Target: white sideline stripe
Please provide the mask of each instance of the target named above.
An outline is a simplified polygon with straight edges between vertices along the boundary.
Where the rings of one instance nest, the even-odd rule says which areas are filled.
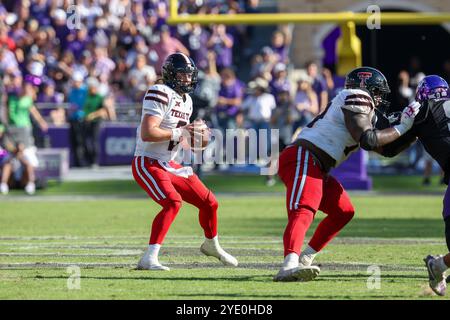
[[[293,198],[294,200],[295,191],[298,179],[299,171],[300,167],[301,155],[302,147],[299,147],[297,155],[297,160],[295,177],[291,194],[290,201],[289,209],[292,210]]]
[[[142,180],[155,197],[158,201],[160,200],[159,198],[148,183],[143,177],[140,172],[139,168],[138,161],[137,162],[138,157],[135,158],[135,163],[136,171],[141,180]]]
[[[295,209],[298,209],[298,206],[301,194],[302,194],[303,190],[307,175],[308,168],[309,152],[310,151],[306,150],[305,155],[304,165],[303,169],[303,173],[301,182],[299,190],[296,198],[295,205]]]
[[[159,194],[161,195],[162,199],[166,199],[166,197],[159,187],[156,181],[155,180],[147,170],[145,167],[144,161],[144,157],[141,157],[141,166],[143,170],[145,175],[151,180],[153,184],[156,188]]]

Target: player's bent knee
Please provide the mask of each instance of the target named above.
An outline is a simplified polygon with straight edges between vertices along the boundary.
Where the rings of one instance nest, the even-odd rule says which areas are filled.
[[[339,212],[339,216],[344,220],[348,222],[349,221],[354,217],[355,211],[353,207],[354,206],[349,206],[345,208],[340,208]]]
[[[212,210],[217,210],[219,206],[219,204],[214,194],[210,191],[208,194],[208,195],[205,202],[205,206]]]
[[[161,201],[160,203],[165,209],[169,209],[173,210],[178,211],[181,209],[182,205],[182,199],[180,195],[175,193],[171,193],[173,194],[169,194],[167,198]]]

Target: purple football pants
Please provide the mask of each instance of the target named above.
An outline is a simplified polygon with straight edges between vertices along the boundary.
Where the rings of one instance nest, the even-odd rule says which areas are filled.
[[[444,206],[443,207],[443,215],[444,219],[450,217],[450,183],[449,186],[447,188],[446,194],[445,194],[443,202]]]

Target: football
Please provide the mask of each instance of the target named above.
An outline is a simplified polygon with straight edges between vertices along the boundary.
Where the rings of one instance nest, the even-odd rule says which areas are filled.
[[[193,122],[194,128],[194,132],[190,137],[189,146],[191,150],[196,151],[200,151],[205,150],[210,141],[211,136],[210,134],[210,130],[205,121],[201,119],[198,119]]]

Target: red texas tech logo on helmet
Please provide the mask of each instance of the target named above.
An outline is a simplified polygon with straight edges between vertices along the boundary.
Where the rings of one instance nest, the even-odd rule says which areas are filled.
[[[361,80],[360,87],[364,88],[365,86],[366,88],[366,80],[372,77],[372,73],[370,72],[358,72],[357,75]]]

